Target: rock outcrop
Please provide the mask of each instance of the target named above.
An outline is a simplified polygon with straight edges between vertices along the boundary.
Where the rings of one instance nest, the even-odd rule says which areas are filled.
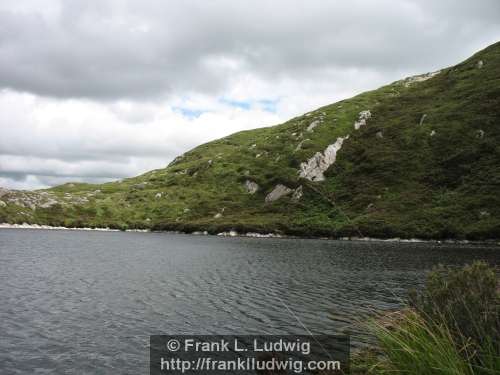
[[[279,184],[266,196],[265,201],[266,203],[270,203],[290,194],[292,194],[291,198],[293,202],[299,201],[303,195],[303,189],[302,185],[301,185],[295,189],[293,189],[281,184]]]
[[[424,122],[427,116],[427,114],[423,114],[421,117],[420,121],[419,122],[419,126],[423,125]]]
[[[296,202],[300,200],[303,195],[303,189],[302,185],[300,186],[294,190],[292,197],[292,201]]]
[[[323,153],[318,152],[306,162],[300,163],[300,169],[299,173],[300,177],[305,178],[311,181],[321,181],[325,180],[324,173],[336,160],[337,153],[341,148],[343,143],[349,136],[344,137],[340,137],[332,144],[327,147]]]
[[[354,126],[355,130],[359,130],[362,126],[365,126],[367,121],[372,115],[370,111],[371,110],[363,110],[365,111],[361,111],[358,115],[358,119],[359,120],[355,121]]]
[[[440,70],[437,71],[419,75],[417,75],[407,78],[403,81],[404,86],[407,87],[411,86],[412,84],[425,81],[435,76],[441,72]]]
[[[321,123],[320,120],[316,120],[314,121],[307,127],[306,131],[309,132],[313,132],[314,128],[315,128]]]
[[[294,190],[287,187],[287,186],[280,184],[279,184],[275,186],[275,188],[266,196],[265,201],[267,203],[272,202],[277,200],[284,196],[285,196],[293,192]]]

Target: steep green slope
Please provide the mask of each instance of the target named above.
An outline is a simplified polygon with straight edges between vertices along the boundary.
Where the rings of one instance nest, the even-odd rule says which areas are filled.
[[[277,126],[241,132],[200,146],[179,157],[166,168],[152,171],[137,177],[100,185],[68,184],[41,191],[27,192],[0,190],[0,222],[126,228],[144,228],[192,231],[203,230],[215,233],[232,229],[242,232],[276,232],[309,236],[352,236],[486,239],[500,237],[500,76],[500,43],[496,43],[460,64],[434,73],[409,78],[316,110]]]

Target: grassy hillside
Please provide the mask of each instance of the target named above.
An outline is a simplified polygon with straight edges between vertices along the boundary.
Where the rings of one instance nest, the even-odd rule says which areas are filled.
[[[409,78],[318,109],[277,126],[241,132],[200,146],[179,157],[167,167],[117,182],[95,185],[75,183],[33,192],[0,190],[0,222],[126,228],[144,228],[192,231],[203,230],[215,233],[232,229],[242,232],[275,232],[308,236],[349,236],[487,239],[500,237],[500,43],[496,43],[462,63],[435,73]],[[275,199],[281,193],[288,193]]]

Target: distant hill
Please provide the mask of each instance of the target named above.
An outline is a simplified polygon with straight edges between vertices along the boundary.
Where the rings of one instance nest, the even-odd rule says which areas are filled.
[[[240,232],[279,233],[306,236],[367,236],[376,237],[480,239],[500,238],[500,43],[496,43],[455,66],[431,73],[404,79],[372,91],[315,110],[276,126],[241,132],[197,147],[174,160],[169,166],[121,181],[96,185],[76,183],[31,192],[0,189],[0,222],[45,224],[57,226],[79,227],[146,228],[162,230],[203,231],[214,233],[232,230]]]

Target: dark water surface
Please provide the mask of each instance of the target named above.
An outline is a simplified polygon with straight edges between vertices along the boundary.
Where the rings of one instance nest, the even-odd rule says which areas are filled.
[[[137,374],[148,373],[148,343],[150,334],[306,334],[302,326],[287,309],[284,304],[315,334],[336,334],[349,327],[351,323],[373,310],[397,308],[410,288],[421,285],[426,271],[437,263],[460,265],[475,259],[484,259],[493,264],[500,264],[500,249],[468,245],[445,245],[414,243],[378,243],[280,239],[224,238],[167,234],[0,229],[0,374]],[[355,343],[363,340],[353,327]]]

